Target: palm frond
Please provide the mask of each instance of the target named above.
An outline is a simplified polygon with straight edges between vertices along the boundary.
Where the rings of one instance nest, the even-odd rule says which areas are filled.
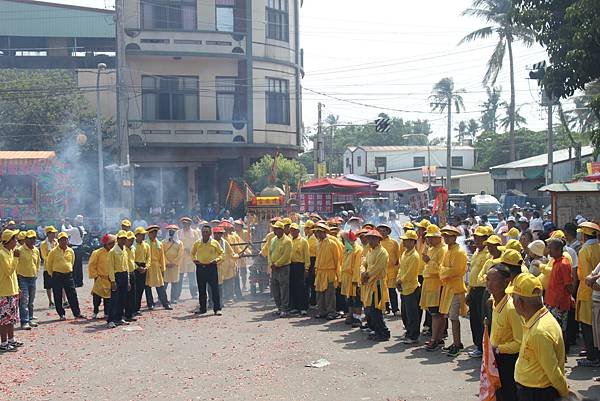
[[[484,39],[490,37],[494,32],[494,28],[490,26],[489,26],[477,30],[470,33],[461,39],[458,45],[460,45],[480,39]]]
[[[506,42],[504,38],[500,38],[497,44],[495,49],[487,63],[487,70],[484,76],[483,81],[484,86],[488,84],[494,85],[497,79],[498,75],[502,68],[503,64],[504,57],[506,49]]]

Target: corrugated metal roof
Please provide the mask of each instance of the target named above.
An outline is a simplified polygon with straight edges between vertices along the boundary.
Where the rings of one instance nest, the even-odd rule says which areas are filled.
[[[596,192],[600,191],[600,183],[592,182],[578,181],[580,182],[564,183],[560,183],[552,184],[539,188],[539,191],[558,192]]]
[[[547,153],[535,156],[496,166],[490,167],[490,170],[495,169],[511,169],[533,167],[539,167],[546,166],[548,162],[548,157]],[[553,152],[553,163],[563,162],[569,160],[569,148],[558,150]],[[592,155],[594,149],[590,146],[583,146],[581,151],[582,157],[586,157]],[[571,147],[571,158],[575,158],[575,150]]]
[[[48,159],[56,157],[55,151],[0,151],[0,160],[28,159]]]
[[[349,145],[348,149],[353,152],[356,148],[360,148],[368,152],[400,152],[421,151],[425,151],[429,148],[426,146],[361,146],[354,147]],[[469,146],[453,146],[452,149],[455,150],[474,150],[474,148]],[[446,151],[446,146],[430,146],[430,151],[441,150]]]
[[[48,37],[115,38],[115,27],[113,17],[114,12],[110,10],[99,9],[27,0],[0,0],[0,36]]]

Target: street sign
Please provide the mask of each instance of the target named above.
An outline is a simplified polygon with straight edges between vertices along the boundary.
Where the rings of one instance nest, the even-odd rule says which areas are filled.
[[[375,131],[381,133],[388,133],[390,130],[390,119],[388,118],[379,118],[375,120]]]

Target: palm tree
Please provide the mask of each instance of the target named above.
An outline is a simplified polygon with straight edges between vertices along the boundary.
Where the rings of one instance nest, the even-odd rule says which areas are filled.
[[[461,109],[464,110],[464,104],[463,99],[460,93],[465,93],[464,89],[457,90],[455,87],[454,82],[452,78],[444,78],[435,84],[429,97],[432,109],[432,111],[438,111],[441,113],[447,110],[448,114],[447,148],[447,164],[446,168],[447,172],[447,190],[450,191],[451,181],[451,167],[452,125],[452,106],[454,105],[457,113],[460,113]]]
[[[513,43],[519,40],[528,46],[534,44],[534,36],[532,30],[515,22],[513,17],[516,10],[511,0],[473,0],[472,7],[465,10],[462,14],[466,16],[474,16],[482,19],[489,25],[474,31],[465,36],[458,45],[480,39],[485,39],[495,35],[499,38],[495,49],[487,63],[487,70],[483,79],[484,85],[490,84],[494,85],[503,65],[504,57],[507,50],[509,59],[511,97],[509,110],[510,124],[510,157],[513,162],[516,154],[515,141],[515,89]]]
[[[509,127],[511,121],[510,106],[507,102],[502,102],[500,106],[506,109],[506,115],[499,120],[499,126],[505,130],[505,129]],[[514,115],[514,123],[516,128],[521,128],[527,124],[527,119],[520,114],[521,106],[515,110]]]

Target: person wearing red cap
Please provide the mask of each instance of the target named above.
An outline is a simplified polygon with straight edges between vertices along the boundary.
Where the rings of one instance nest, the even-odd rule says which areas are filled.
[[[109,252],[115,244],[116,237],[106,234],[101,239],[102,247],[92,252],[88,264],[88,273],[90,278],[94,280],[94,284],[91,292],[93,299],[93,313],[92,318],[97,320],[100,304],[103,303],[104,313],[104,317],[107,318],[110,307],[109,305],[111,293],[111,284],[108,274],[107,259]]]
[[[19,342],[14,339],[14,326],[17,322],[19,318],[18,306],[19,304],[19,290],[16,271],[16,265],[14,261],[14,250],[17,244],[17,230],[4,229],[2,235],[0,249],[0,337],[1,341],[0,348],[0,353],[7,352],[15,352],[17,348],[23,346],[23,343]]]

